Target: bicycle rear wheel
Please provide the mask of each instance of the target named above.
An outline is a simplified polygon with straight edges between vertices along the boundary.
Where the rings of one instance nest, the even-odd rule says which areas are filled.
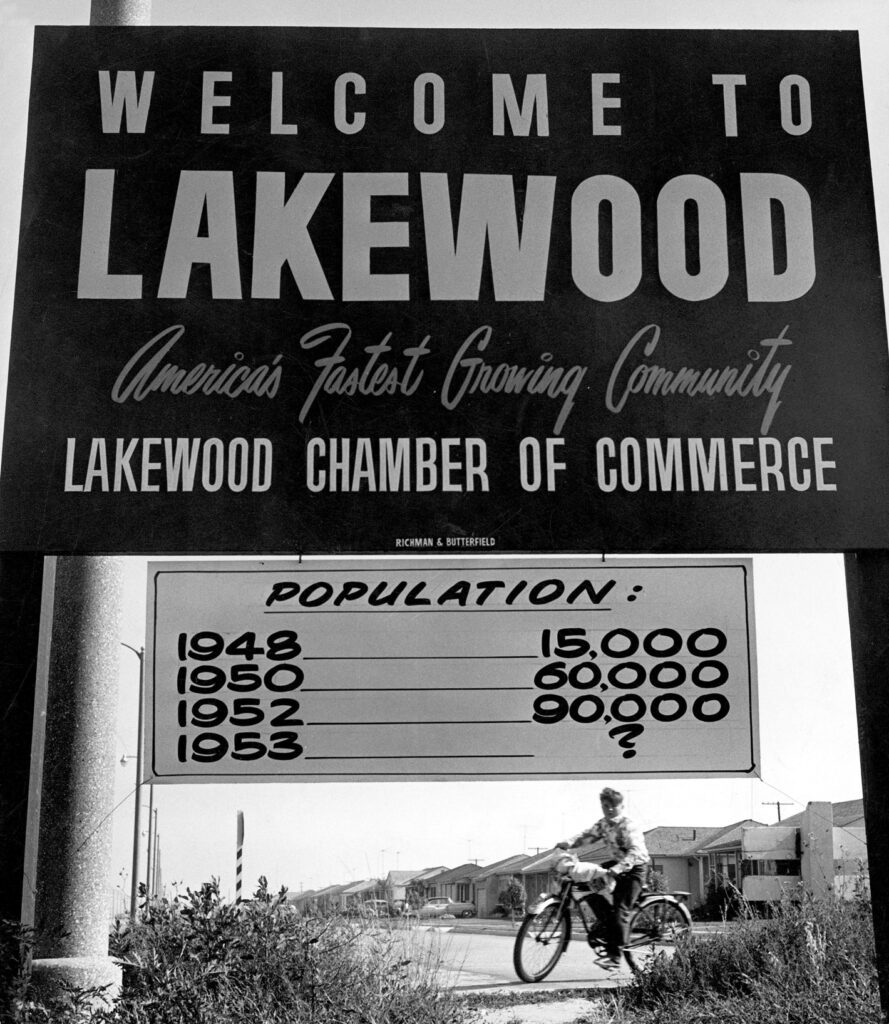
[[[516,936],[513,954],[514,967],[519,978],[526,982],[534,982],[542,980],[554,969],[568,942],[570,926],[568,912],[556,903],[551,903],[535,914],[530,914],[525,917]]]
[[[668,950],[674,947],[681,936],[688,933],[691,927],[691,915],[684,905],[674,900],[664,899],[649,900],[636,909],[630,920],[628,942],[625,950],[626,958],[631,968],[635,970],[638,965],[636,958],[647,947]]]

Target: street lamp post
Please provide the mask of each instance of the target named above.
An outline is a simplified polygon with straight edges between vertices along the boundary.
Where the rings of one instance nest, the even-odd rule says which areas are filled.
[[[144,648],[137,649],[122,641],[122,646],[133,652],[139,660],[138,716],[137,735],[135,801],[130,902],[130,922],[135,923],[137,910],[141,821],[141,785],[143,750],[143,701],[144,679]]]
[[[157,809],[153,807],[153,787],[151,787],[151,796],[149,810],[148,853],[148,862],[146,878],[146,893],[149,904],[155,893],[156,860],[158,847],[157,840]]]

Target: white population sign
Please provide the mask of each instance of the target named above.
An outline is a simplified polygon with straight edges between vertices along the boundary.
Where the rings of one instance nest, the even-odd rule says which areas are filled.
[[[350,557],[284,562],[156,562],[149,565],[145,775],[156,782],[477,779],[736,776],[758,774],[758,740],[751,560],[602,560],[595,558],[375,560]]]

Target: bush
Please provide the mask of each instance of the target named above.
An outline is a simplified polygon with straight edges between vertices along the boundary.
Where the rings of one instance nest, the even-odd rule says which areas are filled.
[[[734,920],[741,916],[751,916],[750,906],[744,898],[738,887],[730,879],[714,875],[709,881],[707,887],[703,904],[694,911],[694,919],[707,921]]]
[[[345,1020],[378,1024],[459,1024],[466,1019],[465,1007],[436,984],[435,965],[408,944],[409,933],[376,928],[372,924],[343,917],[299,917],[285,901],[285,890],[271,895],[263,878],[253,900],[238,905],[222,901],[216,880],[171,901],[157,899],[144,909],[142,918],[133,928],[119,927],[112,936],[111,954],[125,965],[122,995],[114,1006],[85,1009],[87,1002],[95,1003],[95,992],[48,1010],[25,1004],[15,1022],[50,1022],[57,1024],[235,1024],[339,1024]]]
[[[777,905],[769,919],[757,919],[748,914],[721,934],[706,937],[684,936],[672,957],[659,953],[621,996],[616,1020],[644,1023],[695,1024],[717,1020],[724,1024],[842,1024],[877,1024],[881,1019],[870,908],[865,896],[849,901],[834,899],[815,901],[804,897]]]
[[[648,876],[647,883],[647,887],[652,893],[661,894],[667,893],[670,891],[668,883],[663,872],[658,870],[650,870]]]
[[[515,879],[511,879],[505,887],[498,893],[498,906],[503,907],[504,915],[509,914],[513,922],[517,914],[524,914],[526,899],[526,891],[523,885]]]
[[[16,1008],[23,1000],[26,990],[27,967],[31,942],[31,933],[17,922],[0,920],[0,1024],[7,1024],[15,1019]]]

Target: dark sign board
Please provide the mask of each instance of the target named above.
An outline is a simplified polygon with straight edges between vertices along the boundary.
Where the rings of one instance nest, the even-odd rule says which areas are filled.
[[[817,551],[889,546],[889,373],[857,37],[847,32],[37,28],[1,488],[0,543],[7,550],[216,553],[318,551]]]

